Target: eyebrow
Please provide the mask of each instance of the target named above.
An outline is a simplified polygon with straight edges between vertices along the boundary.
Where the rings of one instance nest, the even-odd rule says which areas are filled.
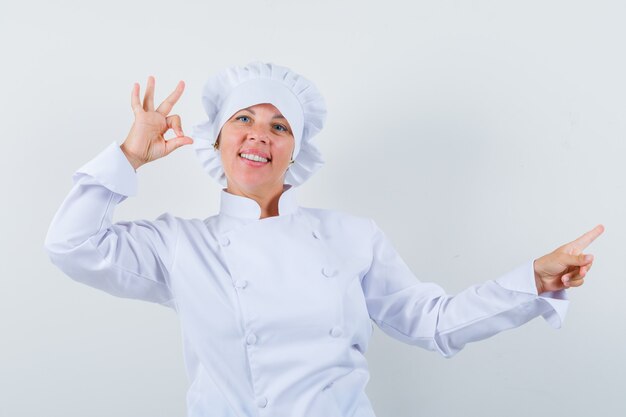
[[[281,114],[279,113],[272,118],[273,119],[281,118],[287,120],[282,114]],[[243,108],[245,109],[241,109],[241,111],[247,111],[253,114],[254,115],[256,114],[252,109],[248,108]]]

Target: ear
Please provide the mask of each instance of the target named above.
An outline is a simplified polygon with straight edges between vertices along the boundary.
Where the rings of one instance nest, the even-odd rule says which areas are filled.
[[[219,148],[219,144],[221,133],[221,131],[219,135],[218,133],[218,136],[216,140],[213,145],[214,149],[214,150],[218,150]]]

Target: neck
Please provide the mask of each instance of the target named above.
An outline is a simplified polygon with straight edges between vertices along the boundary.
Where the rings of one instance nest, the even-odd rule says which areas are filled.
[[[280,183],[280,188],[276,187],[269,191],[260,192],[252,190],[249,191],[240,189],[229,184],[227,187],[226,191],[232,194],[249,198],[255,201],[260,206],[261,212],[261,219],[269,217],[278,216],[279,214],[279,201],[284,189],[283,185]]]

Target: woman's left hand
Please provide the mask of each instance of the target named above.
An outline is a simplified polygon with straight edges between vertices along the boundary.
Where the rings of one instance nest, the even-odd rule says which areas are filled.
[[[552,252],[539,258],[534,261],[534,267],[535,277],[538,293],[549,291],[555,291],[572,287],[577,287],[583,284],[585,276],[591,267],[593,262],[593,255],[582,253],[584,249],[594,241],[604,230],[604,226],[598,224],[595,228],[581,236],[577,239],[558,248]]]

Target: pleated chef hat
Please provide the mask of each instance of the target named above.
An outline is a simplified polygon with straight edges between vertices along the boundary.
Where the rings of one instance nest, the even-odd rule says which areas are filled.
[[[220,151],[213,148],[223,125],[239,110],[261,103],[271,103],[284,115],[292,128],[295,144],[293,159],[294,163],[288,169],[285,178],[285,183],[295,186],[300,185],[321,167],[324,162],[318,149],[311,141],[312,137],[322,129],[326,116],[326,108],[324,99],[311,81],[285,67],[256,61],[243,67],[235,66],[225,69],[207,80],[202,91],[202,104],[208,118],[194,126],[192,136],[194,140],[193,146],[204,170],[222,185],[226,187],[226,178],[222,165]]]

